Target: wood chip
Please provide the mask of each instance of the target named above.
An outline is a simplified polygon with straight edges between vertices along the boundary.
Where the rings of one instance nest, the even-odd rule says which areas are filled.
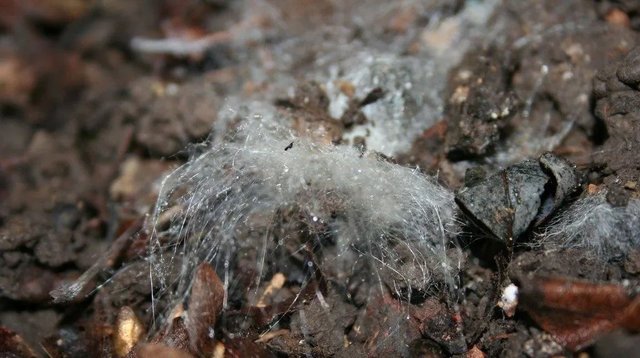
[[[273,294],[277,290],[281,289],[286,281],[285,275],[281,273],[276,273],[272,278],[261,297],[255,307],[266,307],[266,298]]]
[[[125,357],[137,343],[144,332],[144,328],[133,310],[130,307],[126,306],[121,308],[118,314],[116,324],[116,332],[114,336],[114,341],[113,343],[115,352],[118,357]]]
[[[262,335],[258,339],[253,342],[257,343],[265,343],[278,336],[281,336],[290,333],[290,331],[286,329],[282,329],[274,331],[270,331]]]

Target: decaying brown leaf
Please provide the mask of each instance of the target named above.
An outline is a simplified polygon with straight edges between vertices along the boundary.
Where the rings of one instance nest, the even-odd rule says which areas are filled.
[[[208,263],[202,263],[196,270],[188,306],[187,317],[185,323],[193,351],[212,351],[214,342],[213,337],[214,328],[218,315],[222,312],[224,297],[224,288],[223,284],[214,270]]]
[[[531,278],[521,278],[518,285],[520,289],[519,294],[521,305],[540,327],[554,336],[557,341],[569,349],[575,351],[585,347],[601,336],[616,329],[623,328],[634,331],[640,331],[640,295],[621,284],[591,282],[567,278],[533,277]]]

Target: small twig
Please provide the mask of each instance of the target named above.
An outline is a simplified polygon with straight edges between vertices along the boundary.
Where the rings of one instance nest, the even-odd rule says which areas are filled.
[[[226,31],[220,32],[216,32],[195,40],[189,40],[178,38],[152,39],[140,37],[134,37],[131,41],[131,46],[133,50],[145,53],[156,54],[165,54],[177,56],[181,56],[200,55],[208,49],[218,44],[231,41],[231,33]]]
[[[96,287],[95,282],[89,290],[88,283],[92,281],[99,273],[114,266],[123,252],[124,252],[132,241],[135,235],[142,227],[144,220],[141,218],[132,223],[113,243],[106,254],[99,259],[95,264],[88,269],[76,280],[70,284],[66,284],[53,290],[50,294],[53,298],[55,303],[59,303],[68,302],[74,300],[80,296],[83,298],[89,295]]]

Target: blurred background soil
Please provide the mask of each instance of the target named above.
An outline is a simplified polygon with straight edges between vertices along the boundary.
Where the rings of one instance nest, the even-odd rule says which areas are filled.
[[[331,1],[123,0],[0,0],[0,326],[0,347],[15,356],[81,357],[121,355],[111,344],[122,306],[132,307],[143,326],[151,326],[146,234],[138,228],[155,202],[162,176],[185,161],[210,134],[229,97],[271,96],[275,100],[289,97],[272,75],[285,66],[292,86],[303,86],[316,103],[300,105],[295,98],[277,102],[286,108],[297,108],[295,125],[310,129],[326,120],[338,143],[353,125],[368,120],[360,107],[376,98],[375,91],[364,98],[355,98],[338,125],[331,119],[321,94],[303,76],[322,56],[326,46],[311,32],[345,15],[363,18],[361,28],[349,24],[347,37],[364,42],[392,43],[397,54],[421,54],[425,47],[447,46],[447,26],[426,33],[415,30],[463,11],[466,1],[401,1],[373,23],[367,21],[367,11],[386,2]],[[415,138],[407,136],[407,150],[393,156],[395,161],[438,175],[442,183],[454,189],[463,185],[465,169],[478,164],[492,170],[550,149],[574,162],[585,176],[582,184],[610,188],[610,201],[621,204],[638,195],[640,174],[640,93],[640,55],[633,51],[640,28],[640,6],[634,1],[551,0],[521,1],[498,1],[491,22],[500,23],[500,35],[471,47],[445,78],[441,118]],[[237,327],[230,316],[217,336],[230,356],[303,356],[310,351],[297,343],[302,335],[314,338],[312,355],[511,356],[552,356],[573,354],[524,312],[508,318],[495,306],[507,277],[519,277],[534,271],[599,282],[639,282],[640,254],[636,252],[612,261],[602,261],[580,252],[549,254],[541,250],[515,250],[507,260],[494,245],[471,239],[464,251],[467,256],[461,277],[465,290],[458,316],[436,298],[429,298],[409,310],[411,319],[382,345],[373,344],[371,336],[401,313],[393,297],[381,294],[367,299],[379,303],[377,312],[365,311],[362,305],[343,303],[339,292],[329,291],[326,296],[334,308],[327,314],[319,302],[309,304],[304,325],[296,313],[290,314],[287,332],[262,340],[234,332],[258,330],[254,327]],[[598,335],[576,351],[592,356],[626,355],[625,347],[640,347],[640,338],[616,329],[625,326],[613,322],[610,335]],[[101,271],[90,278],[92,289],[107,281],[103,288],[66,304],[53,303],[50,291],[73,281],[107,255]],[[311,36],[290,50],[286,59],[278,46]],[[465,321],[463,338],[458,338],[456,320]],[[298,291],[286,285],[280,295],[287,298]],[[160,354],[198,354],[186,349]],[[344,93],[354,92],[348,83],[342,83]],[[366,146],[366,138],[359,138],[352,144]],[[590,320],[580,322],[589,331]],[[149,348],[139,356],[152,356]],[[270,315],[284,314],[274,308]]]

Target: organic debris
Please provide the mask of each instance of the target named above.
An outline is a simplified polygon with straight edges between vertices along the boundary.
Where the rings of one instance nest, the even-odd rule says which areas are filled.
[[[212,352],[214,348],[215,326],[218,317],[222,311],[223,307],[225,293],[224,288],[222,283],[213,269],[209,264],[203,263],[196,269],[189,299],[187,312],[186,327],[191,344],[191,349],[196,352]]]
[[[489,177],[484,180],[471,182],[471,186],[464,187],[456,195],[456,201],[461,208],[491,233],[497,239],[510,244],[528,229],[534,223],[538,224],[548,217],[555,208],[559,207],[563,200],[578,187],[578,178],[572,165],[548,152],[540,157],[539,162],[530,160],[511,166],[500,172]],[[465,183],[470,183],[466,178]]]
[[[519,288],[519,300],[523,309],[544,329],[553,335],[556,340],[569,349],[575,351],[585,347],[600,337],[617,329],[623,328],[637,332],[640,330],[640,298],[636,288],[628,287],[620,284],[606,283],[595,283],[587,281],[564,278],[531,277],[517,279],[517,284]]]
[[[144,333],[144,328],[132,309],[125,306],[120,311],[117,318],[116,328],[116,332],[114,335],[114,351],[118,357],[124,357],[128,355]]]

